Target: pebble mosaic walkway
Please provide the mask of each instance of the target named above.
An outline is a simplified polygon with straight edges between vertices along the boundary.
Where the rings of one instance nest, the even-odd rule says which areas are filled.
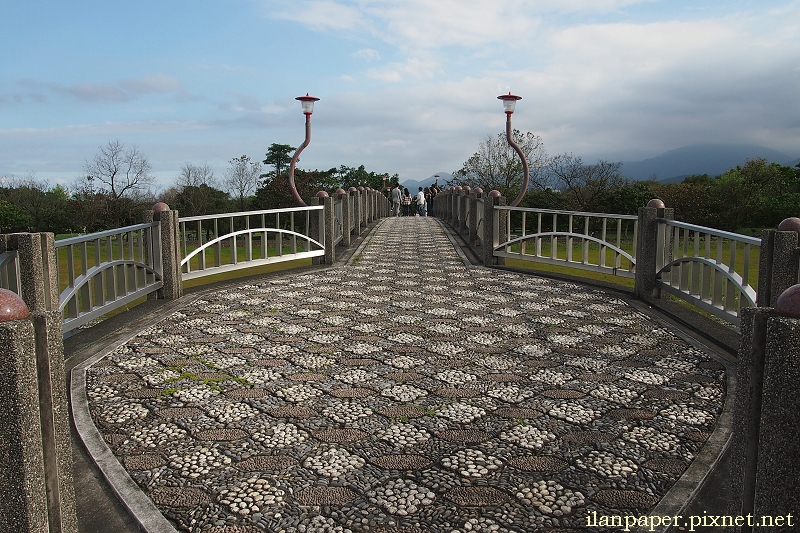
[[[222,533],[268,532],[303,533],[343,532],[419,533],[586,531],[587,515],[645,514],[654,507],[693,459],[709,436],[724,403],[724,367],[613,295],[564,282],[481,268],[466,268],[435,219],[413,217],[383,220],[352,265],[251,283],[206,294],[123,345],[88,370],[87,392],[94,422],[123,466],[177,530]]]

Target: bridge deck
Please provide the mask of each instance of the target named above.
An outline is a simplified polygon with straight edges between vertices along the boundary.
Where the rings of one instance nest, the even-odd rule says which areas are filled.
[[[93,421],[121,464],[177,530],[218,532],[263,531],[429,532],[587,530],[587,516],[646,514],[655,507],[705,445],[723,408],[725,368],[708,354],[612,294],[576,285],[492,269],[466,267],[436,219],[410,218],[384,219],[349,265],[242,284],[189,297],[179,310],[131,339],[88,368],[86,390]]]

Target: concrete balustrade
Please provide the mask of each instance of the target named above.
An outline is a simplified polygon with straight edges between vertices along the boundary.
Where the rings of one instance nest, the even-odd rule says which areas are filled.
[[[3,429],[3,438],[0,443],[0,531],[19,533],[77,533],[77,521],[72,470],[72,452],[65,386],[66,382],[63,357],[62,321],[57,295],[42,282],[49,276],[37,268],[21,268],[29,274],[22,279],[23,287],[27,287],[26,295],[33,305],[27,305],[16,293],[0,288],[0,423]],[[52,243],[52,234],[19,235],[18,242],[23,242]],[[25,250],[24,255],[40,256],[44,252],[50,259],[54,259],[46,247]]]
[[[733,516],[754,516],[754,525],[764,517],[783,517],[783,522],[777,525],[793,529],[784,519],[789,515],[795,515],[800,507],[800,463],[796,460],[800,453],[800,441],[797,437],[797,428],[800,419],[800,285],[794,285],[782,293],[775,307],[747,308],[743,314],[741,343],[737,373],[737,394],[735,400],[734,432],[731,441],[731,489],[734,497],[728,512]],[[775,530],[762,524],[751,527],[746,523],[738,527],[730,527],[729,531],[743,532]]]

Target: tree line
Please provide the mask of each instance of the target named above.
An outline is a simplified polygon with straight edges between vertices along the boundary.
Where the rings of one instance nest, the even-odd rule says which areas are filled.
[[[530,132],[524,133],[514,129],[513,138],[527,156],[530,167],[529,187],[520,205],[524,207],[633,215],[651,199],[660,197],[668,207],[674,208],[676,220],[728,231],[757,233],[758,228],[775,228],[785,217],[800,216],[800,164],[793,167],[771,163],[761,158],[748,159],[744,165],[733,168],[718,176],[700,175],[689,176],[679,183],[663,184],[654,179],[638,181],[622,176],[622,163],[604,160],[586,164],[580,157],[570,153],[549,156],[544,149],[541,137]],[[487,137],[480,142],[478,150],[456,171],[448,185],[467,185],[481,188],[486,192],[496,189],[509,199],[517,197],[523,182],[523,168],[518,156],[507,144],[505,133]]]
[[[253,160],[247,155],[233,158],[219,177],[208,163],[185,163],[180,169],[172,184],[164,190],[157,191],[150,161],[136,146],[127,146],[115,139],[100,147],[92,159],[85,162],[82,174],[68,186],[52,185],[32,174],[22,177],[6,175],[0,177],[0,233],[23,232],[52,232],[56,234],[89,233],[141,223],[144,211],[160,200],[178,210],[181,216],[193,216],[262,209],[284,208],[295,204],[289,190],[288,169],[294,147],[283,144],[271,144],[263,161]],[[398,174],[368,171],[363,164],[357,167],[340,166],[326,170],[295,170],[295,182],[301,196],[310,200],[320,189],[332,193],[340,187],[362,186],[380,189],[385,181],[392,186],[398,183]]]

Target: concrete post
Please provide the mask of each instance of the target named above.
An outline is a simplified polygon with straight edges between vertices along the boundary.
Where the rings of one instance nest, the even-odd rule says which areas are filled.
[[[459,206],[458,225],[457,230],[460,235],[467,229],[467,216],[468,208],[467,203],[470,200],[469,195],[469,186],[459,191]]]
[[[674,208],[664,208],[664,204],[659,200],[651,200],[646,207],[638,209],[638,233],[636,247],[636,256],[634,292],[637,298],[646,298],[660,297],[660,293],[656,287],[657,259],[658,245],[659,241],[664,244],[663,228],[659,229],[658,218],[674,220]]]
[[[467,241],[470,246],[474,246],[478,240],[477,229],[477,219],[478,200],[481,196],[481,192],[478,190],[470,193],[468,200],[470,203],[470,213],[469,218],[467,221]]]
[[[800,441],[797,437],[797,423],[800,419],[800,341],[800,319],[778,316],[767,319],[763,390],[755,491],[755,515],[777,517],[796,513],[800,505],[800,464],[797,459],[800,455]],[[758,527],[754,531],[774,531],[774,528]]]
[[[4,497],[0,499],[0,531],[68,533],[78,532],[72,471],[72,453],[63,354],[62,316],[58,308],[58,298],[52,294],[52,287],[45,287],[48,275],[42,272],[44,265],[55,265],[55,251],[51,235],[20,234],[15,243],[25,248],[32,242],[45,245],[19,254],[28,260],[32,257],[48,258],[34,266],[20,264],[20,270],[27,272],[20,284],[28,287],[28,294],[44,295],[50,292],[50,297],[36,302],[39,310],[29,314],[28,307],[15,293],[0,289],[0,360],[0,419],[5,437],[0,444],[0,484]]]
[[[324,206],[323,217],[324,238],[325,250],[324,260],[325,264],[332,265],[335,261],[334,213],[333,204],[333,199],[326,194],[319,198],[319,203]]]
[[[770,307],[774,306],[778,296],[791,286],[798,282],[798,232],[792,231],[764,230],[762,234],[762,242],[759,260],[759,274],[757,292],[757,307]]]
[[[448,192],[447,199],[446,219],[449,223],[452,219],[454,207],[454,190],[450,189]]]
[[[790,526],[785,520],[786,515],[796,513],[800,500],[797,488],[800,483],[800,464],[796,461],[800,451],[800,442],[797,438],[797,421],[800,414],[800,395],[797,390],[800,379],[800,285],[794,285],[782,293],[777,300],[775,308],[762,307],[743,310],[742,333],[737,380],[737,394],[735,401],[734,431],[731,446],[731,480],[733,500],[728,514],[746,516],[753,515],[757,521],[764,517],[783,517],[782,523],[773,523],[771,529]],[[752,527],[747,525],[732,530],[745,532],[768,530],[768,524]]]
[[[765,351],[766,347],[766,326],[768,318],[774,315],[772,308],[742,308],[740,349],[738,354],[737,387],[734,403],[735,412],[731,445],[731,486],[732,502],[728,514],[745,516],[753,513],[756,469],[757,465]]]
[[[505,265],[505,258],[499,257],[494,257],[493,253],[496,246],[507,240],[506,231],[507,211],[495,210],[495,206],[506,206],[506,198],[500,195],[498,191],[493,190],[486,197],[484,203],[483,236],[483,263],[485,266],[498,265]]]
[[[350,207],[350,193],[342,191],[337,195],[342,203],[342,243],[345,247],[349,247],[351,243],[351,219],[352,215]]]
[[[364,217],[363,192],[362,190],[357,190],[354,192],[355,196],[355,226],[356,236],[361,234]]]
[[[7,236],[7,250],[17,250],[20,273],[20,282],[21,296],[30,312],[45,312],[59,309],[59,292],[56,263],[54,237],[52,233],[15,233]]]
[[[31,355],[35,352],[35,337],[28,311],[21,299],[9,296],[10,291],[1,290],[2,305],[6,306],[11,300],[20,309],[11,318],[0,322],[0,420],[3,428],[3,438],[0,442],[0,490],[4,496],[0,500],[0,530],[5,532],[48,533],[48,513],[46,496],[43,452],[40,439],[41,431],[38,406],[38,391],[36,361]]]
[[[366,193],[367,205],[367,222],[372,223],[375,218],[375,197],[373,189],[367,189]]]
[[[154,298],[172,300],[180,298],[183,294],[182,286],[179,223],[179,213],[175,210],[171,210],[167,204],[160,202],[153,206],[153,210],[145,212],[145,222],[160,221],[161,256],[162,260],[162,288],[155,293],[150,293],[147,298]]]
[[[456,229],[458,228],[458,224],[460,208],[460,195],[462,190],[460,186],[457,186],[454,190],[452,196],[452,207],[450,221],[451,226]]]

